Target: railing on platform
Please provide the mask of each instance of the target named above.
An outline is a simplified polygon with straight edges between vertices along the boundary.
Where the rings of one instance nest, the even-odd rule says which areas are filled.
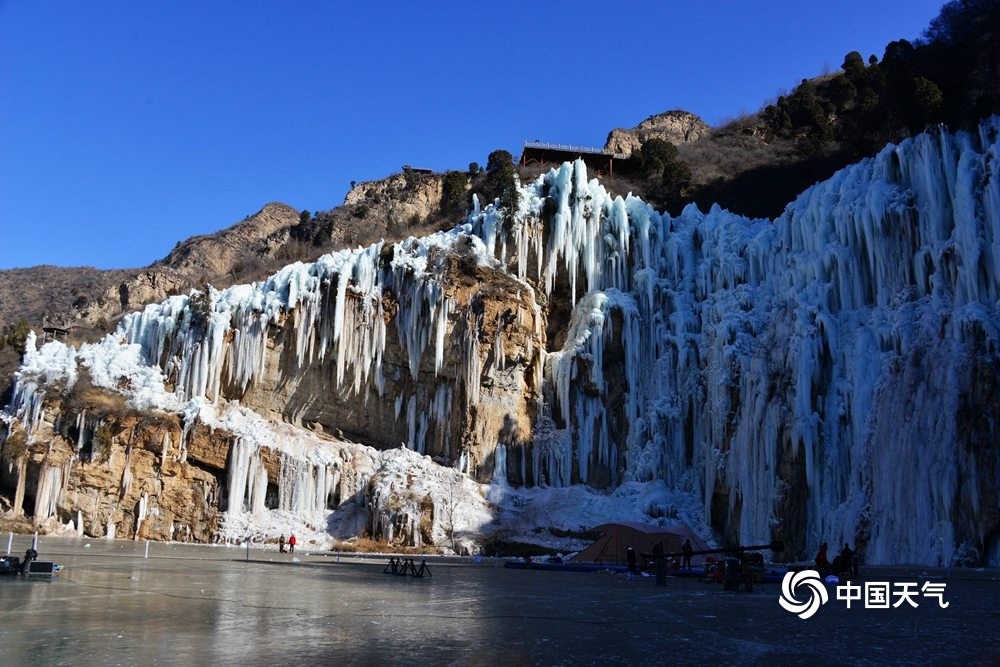
[[[575,152],[606,156],[618,159],[626,159],[627,155],[606,151],[601,148],[573,145],[554,144],[536,141],[532,142],[525,142],[523,148],[531,148],[569,152]]]

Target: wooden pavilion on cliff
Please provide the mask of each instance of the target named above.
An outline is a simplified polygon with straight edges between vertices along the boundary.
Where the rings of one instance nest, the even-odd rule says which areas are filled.
[[[524,143],[519,165],[524,166],[532,164],[560,164],[564,162],[580,159],[587,165],[588,169],[600,175],[613,176],[613,161],[627,159],[624,154],[614,153],[597,148],[589,147],[544,143],[537,141]]]
[[[42,327],[43,334],[42,339],[42,343],[50,341],[64,341],[67,339],[69,332],[69,327],[64,325],[60,326],[47,325]]]

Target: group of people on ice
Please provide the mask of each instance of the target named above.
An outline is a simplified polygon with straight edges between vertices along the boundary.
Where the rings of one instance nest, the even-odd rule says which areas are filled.
[[[828,555],[828,544],[825,542],[821,544],[815,560],[816,569],[822,575],[848,573],[852,576],[858,576],[858,571],[857,560],[854,552],[846,542],[840,553],[830,562]]]
[[[288,540],[288,553],[294,553],[296,542],[296,537],[293,533]],[[279,537],[279,549],[280,553],[286,553],[286,540],[284,534]]]

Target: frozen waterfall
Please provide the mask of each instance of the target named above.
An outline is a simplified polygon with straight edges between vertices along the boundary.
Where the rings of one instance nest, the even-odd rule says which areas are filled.
[[[533,437],[522,443],[494,443],[493,477],[501,484],[511,477],[553,487],[582,483],[605,488],[657,479],[702,497],[707,521],[743,545],[781,537],[811,552],[821,541],[861,543],[870,563],[950,564],[966,553],[1000,566],[997,498],[1000,352],[1000,119],[991,119],[974,134],[936,130],[883,150],[803,192],[775,221],[747,219],[716,207],[704,213],[691,204],[677,217],[659,213],[637,197],[611,196],[580,162],[562,165],[521,188],[521,209],[511,213],[489,204],[452,231],[341,252],[286,267],[264,282],[169,298],[123,318],[116,334],[76,350],[52,341],[38,350],[31,338],[9,411],[30,429],[41,417],[46,386],[76,382],[77,362],[87,365],[95,385],[117,389],[139,408],[169,407],[193,418],[201,404],[236,399],[268,373],[268,342],[281,331],[299,368],[330,359],[329,387],[363,405],[382,400],[405,426],[406,447],[423,454],[431,444],[468,466],[468,453],[448,440],[443,427],[457,409],[476,414],[485,375],[508,364],[499,338],[481,342],[482,317],[454,300],[442,278],[448,257],[459,255],[549,300],[564,299],[573,310],[560,327],[566,338],[560,349],[528,350],[525,357],[540,371],[540,401]],[[323,512],[336,485],[337,469],[284,457],[277,502],[284,512]],[[255,444],[237,437],[230,453],[228,511],[253,514],[267,511],[268,477]],[[383,353],[394,335],[416,389],[389,396]],[[50,513],[60,478],[49,473],[38,512]],[[447,379],[442,373],[447,350],[460,367]]]
[[[995,397],[976,397],[975,374],[1000,369],[1000,182],[998,166],[1000,119],[991,119],[975,134],[935,131],[887,148],[806,191],[774,221],[746,219],[715,207],[705,213],[690,205],[676,218],[659,214],[636,197],[613,197],[577,163],[555,169],[522,191],[529,211],[503,229],[488,208],[472,219],[479,234],[505,234],[504,242],[486,238],[487,248],[514,247],[506,269],[552,293],[556,271],[565,272],[575,306],[564,349],[550,353],[546,369],[547,394],[554,422],[536,434],[535,479],[550,484],[586,483],[595,464],[610,464],[623,480],[664,479],[669,485],[699,489],[716,525],[726,523],[730,538],[743,544],[768,540],[797,524],[806,532],[805,545],[863,541],[869,562],[947,563],[968,550],[1000,563],[997,526],[986,527],[984,517],[996,514],[998,467],[995,443],[977,458],[973,439],[998,433],[969,434],[962,418],[970,403],[999,416]],[[612,368],[603,359],[612,340],[621,348]],[[553,435],[568,430],[572,449],[553,445]],[[535,223],[545,209],[553,212],[543,225]],[[993,490],[976,488],[984,477]]]

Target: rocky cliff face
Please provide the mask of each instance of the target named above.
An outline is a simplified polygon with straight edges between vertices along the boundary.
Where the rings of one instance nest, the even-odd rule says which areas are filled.
[[[409,546],[483,540],[504,514],[518,512],[529,489],[601,489],[584,502],[629,497],[649,521],[681,518],[740,544],[785,540],[792,559],[806,556],[822,541],[858,544],[868,563],[997,563],[1000,556],[1000,508],[996,468],[1000,405],[992,378],[1000,366],[1000,260],[990,239],[1000,237],[999,120],[970,135],[940,130],[887,149],[803,193],[775,221],[746,219],[717,208],[662,215],[636,197],[611,197],[579,161],[551,171],[521,189],[517,212],[488,206],[451,231],[328,254],[310,264],[293,263],[264,282],[172,297],[130,315],[99,345],[30,347],[6,421],[4,462],[14,512],[29,510],[37,523],[71,518],[82,510],[82,461],[109,441],[123,450],[100,498],[83,530],[95,530],[114,505],[116,530],[132,530],[153,503],[177,530],[206,539],[231,539],[272,529],[278,516],[290,516],[318,537],[359,533]],[[142,442],[169,441],[179,462],[197,468],[177,477],[188,487],[217,480],[197,511],[176,509],[161,479],[138,510],[124,471],[148,458]],[[160,426],[147,429],[118,416],[111,430],[81,417],[72,397],[83,378]],[[553,505],[524,521],[576,529]],[[162,478],[153,461],[140,472]]]
[[[478,516],[486,500],[467,474],[491,478],[497,440],[522,445],[530,430],[536,401],[542,330],[532,288],[511,279],[485,259],[483,244],[469,235],[438,235],[428,240],[339,252],[313,265],[293,265],[263,285],[173,297],[125,320],[119,331],[136,342],[124,349],[108,337],[95,364],[50,358],[57,345],[29,351],[25,367],[59,366],[41,373],[71,391],[46,398],[46,390],[25,372],[14,400],[27,408],[27,421],[11,422],[8,457],[12,464],[6,482],[13,492],[12,513],[31,511],[37,524],[73,521],[77,530],[97,535],[139,536],[142,520],[147,534],[163,539],[167,528],[197,540],[231,539],[262,532],[258,521],[269,512],[289,512],[305,523],[299,530],[327,533],[326,512],[336,511],[336,534],[369,536],[409,546],[447,542],[459,549],[470,540],[460,534],[489,521]],[[96,384],[125,394],[129,403],[184,414],[183,427],[135,430],[122,400],[111,417],[78,395],[97,367]],[[142,481],[130,496],[124,489],[92,498],[92,472]],[[144,359],[163,359],[163,372],[133,367],[140,345]],[[91,462],[95,448],[109,454],[96,466],[71,466],[74,460]],[[401,444],[422,455],[396,472],[408,454],[396,448]],[[412,470],[423,466],[435,469],[417,480]],[[434,341],[428,338],[425,317],[435,325]],[[352,445],[343,438],[359,438],[371,447]],[[180,452],[168,463],[171,442]],[[160,451],[158,464],[144,449]],[[397,329],[399,336],[386,337],[386,327]],[[184,488],[201,495],[182,499]],[[124,457],[117,455],[128,430]],[[200,404],[211,396],[210,414]],[[373,446],[387,450],[382,461]],[[438,482],[421,491],[428,478]],[[150,524],[146,507],[155,510]]]
[[[359,216],[387,226],[387,231],[398,230],[407,226],[418,223],[437,213],[440,209],[442,194],[442,175],[422,173],[410,170],[393,175],[385,179],[355,184],[345,197],[344,205],[350,208]]]
[[[480,490],[468,477],[407,450],[383,452],[340,439],[254,418],[246,425],[246,411],[232,405],[198,415],[194,420],[156,411],[138,411],[128,406],[119,393],[93,387],[85,376],[67,394],[40,401],[38,419],[27,430],[14,423],[4,441],[0,485],[12,490],[8,517],[26,517],[41,530],[110,538],[205,542],[276,542],[278,533],[293,525],[304,546],[329,546],[331,536],[348,539],[364,532],[381,541],[412,548],[445,543],[467,553],[473,545],[470,535],[491,519]]]
[[[404,444],[445,464],[483,472],[481,476],[489,480],[497,438],[521,444],[529,438],[538,396],[537,357],[544,344],[540,318],[532,290],[493,268],[476,265],[474,260],[453,255],[441,259],[437,276],[446,310],[439,313],[440,357],[416,353],[409,347],[421,341],[393,335],[414,306],[409,295],[385,289],[378,304],[364,302],[368,295],[346,292],[342,308],[358,312],[371,307],[387,328],[378,371],[381,376],[364,383],[358,357],[328,356],[300,366],[296,349],[299,334],[294,318],[285,318],[268,338],[260,373],[245,387],[223,383],[222,393],[263,414],[277,415],[291,423],[333,435],[349,437],[384,450]],[[353,376],[344,368],[354,365]]]
[[[6,460],[14,464],[0,469],[0,482],[14,490],[12,506],[13,514],[26,513],[40,527],[57,530],[68,524],[81,535],[132,537],[158,540],[211,541],[220,526],[219,477],[226,467],[228,442],[202,426],[183,436],[180,420],[175,415],[142,413],[128,408],[120,395],[91,385],[86,377],[58,400],[48,402],[46,413],[30,432],[14,430],[3,445]]]
[[[644,142],[651,138],[659,138],[674,144],[692,142],[707,136],[711,132],[711,128],[695,114],[680,110],[673,110],[652,116],[632,129],[615,129],[610,132],[603,150],[627,156],[639,149]]]

